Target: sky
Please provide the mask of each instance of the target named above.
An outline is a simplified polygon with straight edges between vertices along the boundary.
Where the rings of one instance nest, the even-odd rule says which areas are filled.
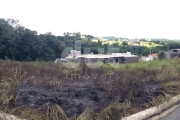
[[[180,9],[178,0],[0,0],[0,18],[8,18],[15,19],[19,20],[20,24],[32,30],[36,31],[40,34],[50,32],[56,35],[61,35],[65,32],[80,32],[83,34],[89,34],[95,36],[114,36],[118,37],[139,38],[159,38],[176,39],[180,39]]]

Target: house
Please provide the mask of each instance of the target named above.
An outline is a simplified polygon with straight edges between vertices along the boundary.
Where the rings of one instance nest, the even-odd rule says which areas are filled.
[[[85,35],[81,35],[80,37],[85,39],[87,37]]]
[[[140,46],[140,44],[135,44],[134,42],[133,46]]]
[[[68,62],[70,61],[64,58],[57,58],[54,63],[61,63],[59,62],[63,63]]]
[[[156,54],[149,54],[148,57],[144,56],[141,57],[141,60],[144,61],[151,61],[155,59],[158,59],[158,53],[154,53]]]
[[[113,53],[108,55],[98,54],[92,54],[94,53],[88,54],[81,54],[80,51],[73,50],[72,52],[71,50],[71,54],[69,54],[66,58],[67,60],[72,61],[72,60],[84,62],[89,63],[96,62],[111,63],[113,62],[118,63],[135,63],[139,61],[139,57],[135,55],[131,55],[131,52],[123,53]],[[77,54],[74,54],[75,53]]]
[[[131,40],[130,45],[135,46],[140,46],[140,42],[138,41],[132,41]]]
[[[167,54],[167,58],[169,59],[176,58],[180,57],[180,49],[173,49],[169,51],[165,54]]]
[[[102,39],[102,41],[106,42],[107,41],[109,40],[107,39]]]
[[[150,61],[150,58],[145,56],[142,56],[140,60],[141,61]]]
[[[158,53],[154,53],[156,54],[150,54],[147,56],[151,59],[150,60],[158,59]]]

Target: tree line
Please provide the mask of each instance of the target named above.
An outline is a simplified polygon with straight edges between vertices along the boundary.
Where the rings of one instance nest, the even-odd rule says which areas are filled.
[[[92,53],[97,54],[99,53],[99,48],[101,48],[103,54],[108,54],[114,52],[131,52],[136,55],[142,56],[146,56],[150,53],[150,49],[154,53],[156,53],[162,50],[166,51],[169,49],[180,48],[180,43],[171,41],[172,42],[167,43],[163,46],[158,46],[151,49],[143,46],[131,46],[125,43],[121,46],[119,44],[115,43],[111,45],[109,44],[105,44],[103,45],[101,41],[95,42],[91,42],[91,39],[93,39],[93,35],[85,35],[84,34],[85,38],[81,38],[81,33],[66,33],[65,32],[63,36],[56,36],[51,33],[41,34],[38,35],[36,31],[33,31],[20,25],[18,20],[10,19],[1,19],[0,17],[0,59],[7,59],[21,61],[53,61],[57,58],[60,58],[63,50],[68,47],[73,47],[71,48],[75,49],[75,41],[80,40],[81,42],[81,52],[84,53],[84,48],[90,48],[90,52],[94,52]]]
[[[33,61],[37,60],[42,61],[48,61],[53,60],[57,57],[60,57],[61,54],[60,54],[63,49],[64,46],[63,45],[60,41],[58,41],[56,36],[52,35],[51,33],[43,34],[38,35],[36,31],[33,31],[20,25],[18,21],[17,20],[9,19],[0,19],[0,59],[8,59],[20,61]]]

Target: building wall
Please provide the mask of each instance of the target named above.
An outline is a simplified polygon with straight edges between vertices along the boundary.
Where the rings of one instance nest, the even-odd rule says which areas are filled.
[[[90,61],[90,62],[94,63],[96,62],[111,63],[115,62],[116,63],[121,63],[119,64],[124,63],[135,63],[139,61],[139,57],[134,56],[136,57],[133,56],[131,57],[121,57],[107,58],[102,59],[104,58],[100,59],[102,58],[97,59],[99,58],[85,58],[85,61],[87,64],[89,61],[87,60],[91,60]],[[81,62],[83,62],[84,60],[81,59]]]
[[[123,57],[126,59],[126,63],[137,63],[139,61],[139,57],[136,57],[132,56],[134,57]]]
[[[114,62],[119,63],[124,63],[125,60],[124,57],[115,57],[111,59],[114,59]]]
[[[101,62],[103,61],[103,59],[93,58],[85,58],[85,62],[87,63],[92,62],[92,63]]]

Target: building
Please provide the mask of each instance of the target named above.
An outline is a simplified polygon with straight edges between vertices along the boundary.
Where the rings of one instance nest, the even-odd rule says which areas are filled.
[[[135,44],[134,42],[133,46],[140,46],[140,44]]]
[[[59,62],[63,63],[68,62],[70,61],[64,58],[57,58],[54,63],[61,63]]]
[[[158,59],[158,53],[154,53],[156,54],[149,54],[148,57],[142,56],[141,60],[144,61],[151,61],[155,59]]]
[[[107,39],[102,39],[102,41],[106,42],[107,41],[109,40]]]
[[[97,62],[110,63],[114,63],[112,62],[119,63],[135,63],[139,61],[139,57],[135,55],[131,55],[131,52],[123,53],[113,53],[108,55],[98,54],[92,54],[94,53],[88,54],[81,54],[81,52],[80,51],[72,50],[70,54],[65,58],[70,61],[74,60],[75,61],[79,61],[87,63],[93,63]]]
[[[155,54],[150,54],[147,56],[151,59],[150,60],[158,59],[158,53],[153,53]]]
[[[180,57],[180,49],[173,49],[167,52],[167,58],[169,59],[176,58]]]

